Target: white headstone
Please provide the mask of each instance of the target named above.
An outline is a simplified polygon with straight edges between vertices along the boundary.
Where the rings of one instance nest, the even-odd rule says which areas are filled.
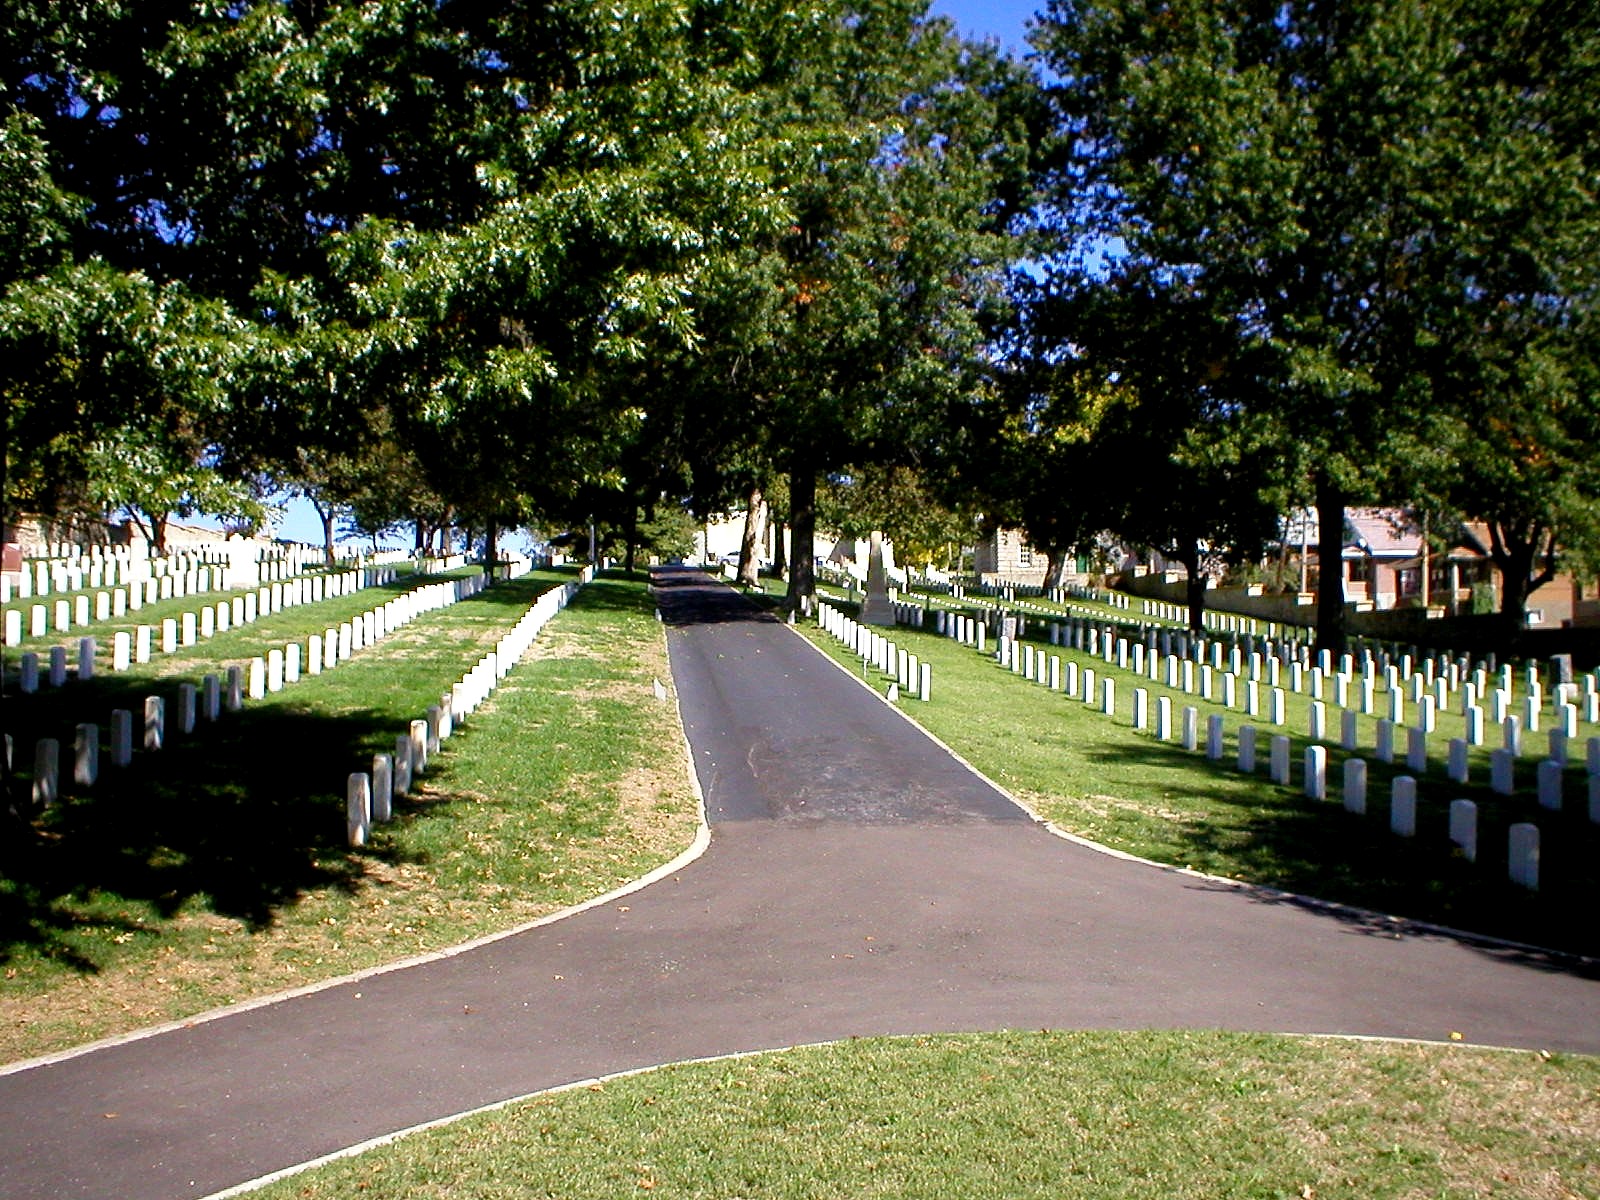
[[[1550,759],[1539,762],[1537,770],[1537,796],[1539,804],[1544,808],[1558,811],[1562,808],[1564,776],[1563,763]]]
[[[1397,836],[1414,837],[1416,830],[1416,789],[1415,780],[1408,776],[1396,776],[1391,783],[1390,818],[1391,831]]]
[[[98,725],[93,723],[85,723],[76,725],[74,772],[74,783],[83,786],[92,786],[97,782],[99,766],[99,732]]]
[[[371,780],[366,773],[351,773],[347,781],[347,842],[352,847],[365,846],[370,829],[372,812]]]
[[[1290,782],[1290,758],[1291,744],[1288,735],[1272,735],[1270,745],[1270,764],[1269,769],[1272,782],[1281,786],[1287,786]]]
[[[393,776],[393,760],[389,754],[376,754],[373,760],[371,776],[372,797],[371,801],[372,807],[371,813],[373,822],[381,824],[389,822],[392,818]]]
[[[144,750],[149,751],[159,751],[165,746],[165,707],[163,698],[159,696],[146,696],[144,703]]]
[[[1367,764],[1363,759],[1351,757],[1345,759],[1343,767],[1343,805],[1346,810],[1354,814],[1365,814],[1367,806]]]
[[[1510,881],[1531,890],[1537,890],[1539,886],[1540,842],[1538,826],[1529,823],[1512,824],[1509,830],[1508,865]]]
[[[1510,750],[1502,748],[1491,752],[1490,786],[1493,791],[1501,795],[1513,795],[1515,788],[1515,757]]]
[[[1304,771],[1303,792],[1309,799],[1326,800],[1326,781],[1327,751],[1325,747],[1320,745],[1307,746],[1304,752]]]
[[[42,810],[57,802],[60,796],[59,775],[59,741],[53,738],[41,738],[36,743],[34,761],[34,776],[32,782],[32,802],[35,809]]]
[[[1477,843],[1477,806],[1472,800],[1458,799],[1451,802],[1449,813],[1449,837],[1469,862],[1476,861]]]

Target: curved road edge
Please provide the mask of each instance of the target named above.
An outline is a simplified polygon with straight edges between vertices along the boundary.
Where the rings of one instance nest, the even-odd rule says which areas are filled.
[[[696,805],[696,833],[689,845],[671,860],[603,894],[512,927],[484,934],[468,941],[290,989],[277,992],[47,1054],[0,1065],[0,1077],[12,1075],[235,1016],[419,966],[443,961],[542,927],[561,922],[634,893],[677,872],[704,855],[711,842],[703,790],[683,725],[676,686],[672,691],[684,753],[684,768]]]
[[[1099,843],[1061,827],[987,775],[903,708],[889,702],[878,689],[835,659],[792,624],[784,623],[786,629],[858,686],[871,693],[901,720],[905,721],[983,783],[992,788],[1050,834],[1075,845],[1118,860],[1226,888],[1272,903],[1288,904],[1313,911],[1355,920],[1396,937],[1415,936],[1441,937],[1479,948],[1507,951],[1585,969],[1600,968],[1600,958],[1545,947],[1330,900],[1153,860]]]

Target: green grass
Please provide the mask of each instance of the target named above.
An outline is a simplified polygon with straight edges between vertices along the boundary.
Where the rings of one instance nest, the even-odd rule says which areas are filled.
[[[1336,718],[1330,719],[1328,801],[1312,801],[1300,794],[1311,697],[1287,694],[1287,723],[1281,728],[1137,676],[1084,653],[1050,645],[1042,627],[1029,630],[1036,649],[1117,679],[1117,716],[1022,679],[987,656],[930,632],[899,628],[889,636],[933,666],[933,700],[927,704],[905,697],[900,707],[993,779],[1062,828],[1096,842],[1156,861],[1512,940],[1600,955],[1600,930],[1589,917],[1600,894],[1600,832],[1585,812],[1581,741],[1568,776],[1566,808],[1558,814],[1538,808],[1533,792],[1533,754],[1519,764],[1520,794],[1506,799],[1488,791],[1488,746],[1473,753],[1471,786],[1452,785],[1443,771],[1446,740],[1463,732],[1460,715],[1444,714],[1431,741],[1431,770],[1418,781],[1418,837],[1404,840],[1389,833],[1388,797],[1392,777],[1407,773],[1402,756],[1388,766],[1373,757],[1376,717],[1360,717],[1361,746],[1369,771],[1368,814],[1361,818],[1343,811],[1340,790],[1345,752],[1338,747]],[[1541,890],[1531,894],[1506,879],[1507,829],[1515,821],[1534,821],[1542,832]],[[1197,707],[1202,748],[1207,715],[1224,715],[1225,757],[1214,764],[1176,741],[1184,705]],[[1450,844],[1446,834],[1449,803],[1460,797],[1479,803],[1479,859],[1469,864]],[[1172,701],[1174,740],[1164,743],[1132,727],[1133,688],[1148,688],[1151,722],[1161,695]],[[1276,787],[1266,778],[1269,734],[1291,735],[1292,787]],[[1234,770],[1238,729],[1248,722],[1258,727],[1258,772],[1247,777]],[[801,630],[832,656],[859,674],[859,660],[809,622]]]
[[[1600,1060],[1436,1047],[1213,1033],[1064,1033],[1047,1031],[852,1041],[658,1070],[525,1101],[288,1178],[255,1194],[267,1200],[350,1196],[500,1200],[634,1196],[744,1198],[886,1197],[971,1198],[1194,1198],[1564,1197],[1600,1195]]]
[[[526,920],[615,887],[673,856],[693,839],[695,821],[674,709],[653,699],[651,676],[667,677],[663,638],[643,581],[601,577],[547,628],[520,666],[432,761],[420,787],[361,852],[344,845],[344,781],[351,771],[365,769],[547,589],[570,573],[538,573],[426,615],[338,667],[268,697],[118,771],[104,764],[99,785],[78,790],[0,845],[0,1058],[36,1054],[447,945]],[[152,682],[118,677],[82,685],[144,689]]]

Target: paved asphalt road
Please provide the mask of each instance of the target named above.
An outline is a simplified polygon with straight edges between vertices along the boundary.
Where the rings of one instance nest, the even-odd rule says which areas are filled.
[[[714,835],[703,857],[649,888],[574,916],[461,954],[0,1077],[0,1198],[155,1200],[202,1196],[387,1132],[538,1089],[664,1061],[859,1035],[1014,1027],[1208,1027],[1409,1037],[1600,1052],[1600,979],[1592,969],[1427,933],[1397,937],[1386,927],[1108,856],[1052,836],[775,620],[760,619],[732,592],[682,572],[661,577],[673,672]]]

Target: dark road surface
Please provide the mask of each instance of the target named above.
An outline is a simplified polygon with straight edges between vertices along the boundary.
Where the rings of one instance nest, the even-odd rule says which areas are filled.
[[[386,1133],[550,1086],[667,1061],[861,1035],[1006,1028],[1197,1027],[1443,1039],[1600,1053],[1600,984],[1592,969],[1434,934],[1399,936],[1379,925],[1101,854],[1053,836],[779,623],[758,617],[739,596],[694,574],[660,577],[675,682],[714,837],[705,855],[667,878],[615,902],[459,954],[0,1077],[0,1198],[195,1198]]]

